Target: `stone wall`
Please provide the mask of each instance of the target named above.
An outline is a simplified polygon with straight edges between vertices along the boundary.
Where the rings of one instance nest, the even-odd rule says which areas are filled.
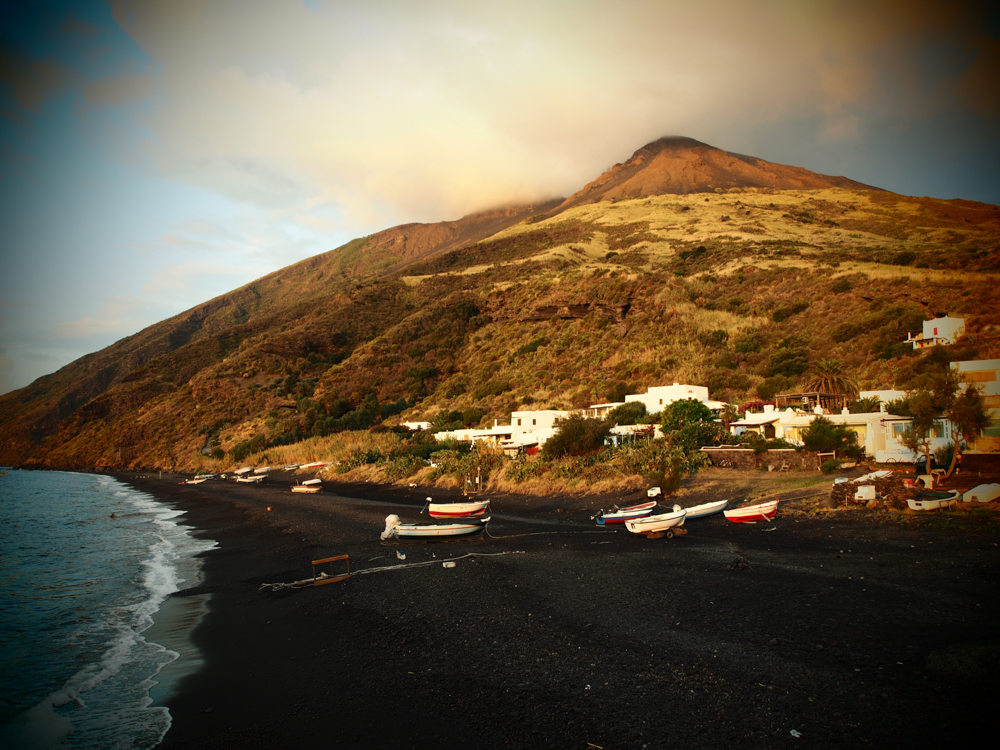
[[[807,470],[812,471],[819,470],[820,464],[818,453],[791,449],[769,450],[756,455],[753,450],[748,448],[705,447],[701,450],[709,455],[714,465],[718,466],[722,461],[727,459],[733,463],[733,468],[744,470],[767,469],[772,466],[774,471],[781,470],[784,465],[789,470]]]

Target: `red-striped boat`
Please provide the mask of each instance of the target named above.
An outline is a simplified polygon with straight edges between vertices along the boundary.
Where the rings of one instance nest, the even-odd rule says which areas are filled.
[[[749,506],[726,510],[724,512],[725,517],[731,521],[738,523],[762,520],[766,520],[775,517],[780,499]]]

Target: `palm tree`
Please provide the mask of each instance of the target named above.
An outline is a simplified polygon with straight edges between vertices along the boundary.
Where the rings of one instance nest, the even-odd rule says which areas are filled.
[[[849,396],[855,396],[858,392],[858,388],[854,380],[845,374],[839,360],[835,359],[823,359],[813,362],[806,374],[807,379],[804,385],[805,391],[813,391],[830,394],[839,394]]]

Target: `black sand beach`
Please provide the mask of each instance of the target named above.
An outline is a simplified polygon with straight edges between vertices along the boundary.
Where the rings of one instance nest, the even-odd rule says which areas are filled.
[[[382,545],[378,537],[390,512],[415,521],[426,494],[444,500],[446,492],[361,485],[329,485],[320,496],[290,494],[291,476],[272,475],[262,487],[217,482],[178,487],[178,477],[117,477],[187,512],[187,521],[221,545],[205,555],[204,584],[176,596],[210,592],[209,612],[193,635],[206,664],[182,682],[168,703],[174,722],[161,748],[255,748],[301,746],[380,748],[527,748],[942,747],[981,739],[997,729],[996,676],[949,679],[927,666],[947,648],[985,642],[996,644],[1000,610],[1000,538],[989,532],[881,523],[856,512],[824,517],[778,517],[773,524],[733,525],[719,516],[689,522],[687,536],[652,541],[597,527],[588,519],[600,503],[570,498],[548,500],[494,496],[490,538],[444,544]],[[349,581],[300,590],[260,591],[261,583],[288,582],[311,576],[310,560],[349,553],[352,571],[432,560],[434,565],[354,576]],[[437,562],[475,552],[448,570]]]

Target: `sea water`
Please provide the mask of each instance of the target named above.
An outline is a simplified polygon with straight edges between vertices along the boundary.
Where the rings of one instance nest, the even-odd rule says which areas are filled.
[[[159,703],[164,699],[163,674],[172,682],[182,675],[167,665],[184,664],[188,670],[198,666],[185,635],[195,623],[206,596],[164,601],[172,592],[198,584],[200,560],[194,556],[215,546],[215,542],[192,538],[191,529],[178,522],[182,512],[168,508],[150,496],[106,476],[76,473],[11,471],[0,477],[0,748],[149,748],[161,740],[170,725],[169,711]]]

